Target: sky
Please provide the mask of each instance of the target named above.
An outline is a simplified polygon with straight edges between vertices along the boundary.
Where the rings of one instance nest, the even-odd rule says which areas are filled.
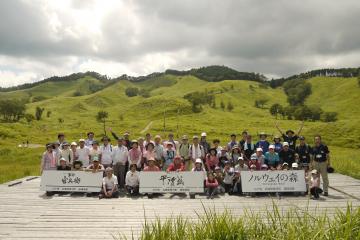
[[[94,71],[114,77],[126,74],[133,76],[144,75],[169,69],[185,70],[208,65],[225,65],[240,71],[264,73],[267,77],[283,77],[302,72],[322,68],[360,67],[360,35],[359,26],[360,0],[333,1],[321,0],[173,0],[65,0],[58,1],[36,0],[0,0],[0,86],[5,87],[38,81],[48,77],[68,75],[75,72]]]

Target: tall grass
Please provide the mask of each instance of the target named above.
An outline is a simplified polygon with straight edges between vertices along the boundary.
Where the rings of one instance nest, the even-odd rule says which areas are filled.
[[[243,216],[235,217],[230,211],[226,210],[221,213],[217,213],[214,209],[210,210],[204,209],[204,214],[198,214],[198,221],[192,221],[186,218],[180,216],[164,220],[157,219],[150,223],[146,221],[144,225],[139,239],[146,240],[197,240],[210,239],[233,240],[259,239],[270,240],[276,239],[280,240],[297,239],[315,239],[319,240],[342,239],[360,239],[360,208],[353,209],[349,204],[345,211],[337,210],[334,216],[330,216],[325,213],[318,214],[310,211],[294,208],[284,212],[280,211],[278,207],[274,204],[272,208],[263,213],[255,213],[251,211],[246,211]],[[126,239],[126,237],[119,237],[119,239]]]

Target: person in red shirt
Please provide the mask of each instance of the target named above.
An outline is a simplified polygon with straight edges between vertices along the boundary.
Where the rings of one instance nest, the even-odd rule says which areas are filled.
[[[147,160],[148,166],[145,167],[143,171],[160,171],[159,167],[157,165],[156,167],[155,160],[153,157],[151,157]]]
[[[212,147],[209,151],[209,152],[206,157],[206,165],[207,171],[214,171],[215,167],[218,166],[219,162],[219,160],[217,154],[217,149],[213,148]]]
[[[217,190],[219,185],[217,180],[212,173],[209,173],[205,184],[206,188],[207,198],[213,199],[214,195],[215,195],[219,192]]]
[[[172,162],[167,169],[167,172],[176,171],[185,171],[185,167],[180,156],[175,156],[173,164]]]

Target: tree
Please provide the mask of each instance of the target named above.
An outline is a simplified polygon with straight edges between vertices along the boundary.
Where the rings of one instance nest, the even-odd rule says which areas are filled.
[[[20,118],[24,117],[26,108],[25,102],[20,100],[14,100],[9,99],[5,100],[0,100],[0,113],[5,121],[10,122],[15,121],[15,122],[20,120]]]
[[[103,123],[104,134],[105,136],[107,135],[106,132],[106,120],[108,117],[108,112],[104,111],[100,111],[97,113],[96,120],[99,122]]]
[[[47,118],[50,118],[52,112],[49,110],[47,112]]]
[[[278,117],[278,114],[282,114],[283,110],[283,109],[282,105],[281,105],[277,103],[276,103],[272,105],[269,110],[271,115],[275,116],[277,120]]]
[[[337,113],[335,112],[324,112],[321,117],[322,121],[327,122],[333,122],[337,121]]]
[[[29,125],[35,118],[32,114],[31,114],[25,114],[24,117],[26,120]]]
[[[234,108],[233,104],[229,101],[227,105],[227,110],[231,112]]]
[[[39,108],[41,107],[37,106],[35,112],[35,117],[37,121],[41,120],[43,112],[45,109],[43,108]]]
[[[60,123],[61,125],[64,121],[64,119],[62,118],[58,118],[59,125]]]
[[[139,89],[135,87],[129,87],[125,89],[125,94],[129,97],[133,97],[138,95],[139,93]]]
[[[224,111],[225,107],[225,105],[223,101],[221,100],[220,106],[223,111]]]
[[[265,98],[262,98],[255,100],[255,107],[260,108],[264,108],[264,106],[269,100]]]

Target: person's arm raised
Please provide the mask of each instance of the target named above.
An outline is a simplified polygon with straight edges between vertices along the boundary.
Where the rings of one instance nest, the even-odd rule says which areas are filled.
[[[278,130],[281,135],[285,134],[281,131],[281,130],[278,125],[278,122],[275,122],[275,126],[277,130]]]
[[[302,121],[299,129],[297,133],[297,135],[301,135],[300,134],[302,130],[304,125],[304,121]]]

